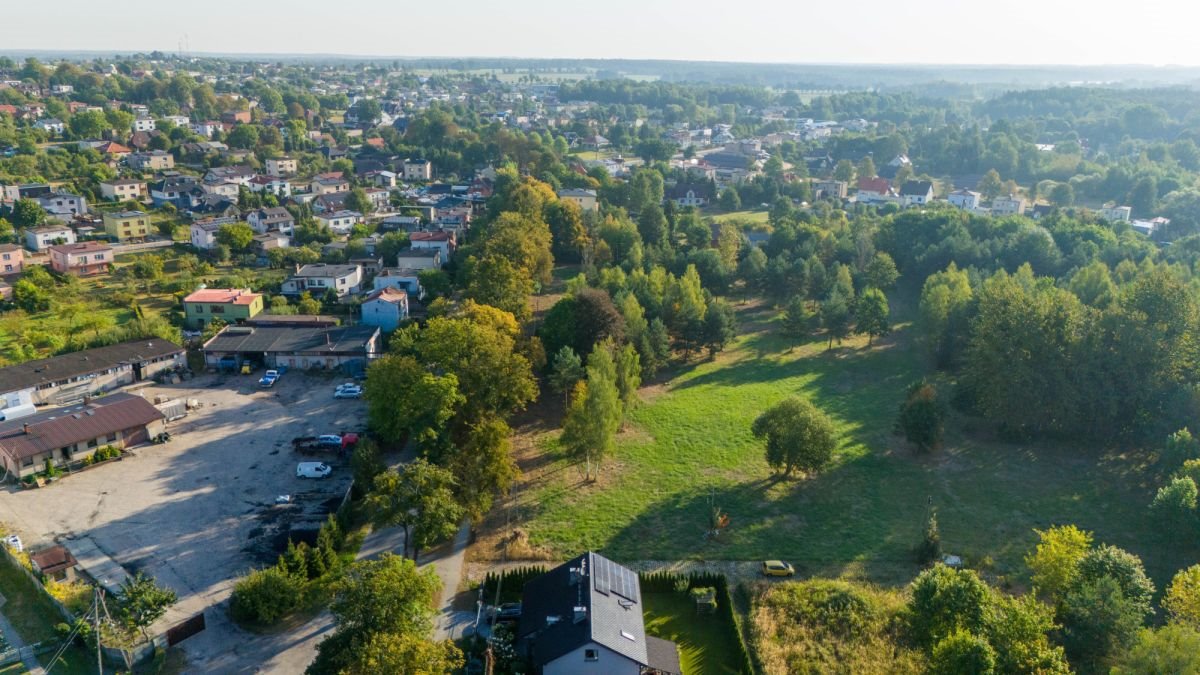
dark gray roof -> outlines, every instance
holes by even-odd
[[[644,666],[649,664],[639,583],[636,573],[593,552],[588,552],[527,583],[524,588],[522,615],[518,629],[518,636],[529,641],[535,666],[540,667],[589,643],[601,645]],[[587,608],[581,621],[575,621],[575,607]]]
[[[333,265],[321,263],[316,263],[303,266],[291,276],[295,277],[317,277],[321,278],[328,277],[339,277],[354,274],[358,269],[359,265]]]
[[[75,352],[19,364],[0,369],[0,391],[13,391],[81,376],[109,369],[121,364],[148,361],[157,358],[184,352],[181,347],[167,340],[159,338],[149,338]]]
[[[648,667],[665,675],[682,675],[678,646],[673,642],[652,636],[647,636]]]
[[[911,180],[905,182],[902,187],[900,193],[901,196],[923,196],[928,194],[933,187],[931,181],[921,181]]]
[[[203,346],[205,351],[228,353],[293,353],[366,354],[367,343],[379,332],[379,327],[362,325],[330,328],[322,327],[260,326],[227,326]]]

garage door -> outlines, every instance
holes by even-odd
[[[122,434],[125,440],[125,446],[128,447],[144,444],[149,442],[149,432],[145,426],[141,426],[133,429],[125,430]]]

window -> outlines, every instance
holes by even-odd
[[[220,314],[224,313],[224,306],[216,305],[210,307],[211,313],[216,314]]]
[[[117,438],[117,433],[114,432],[107,435],[106,440],[105,438],[106,443],[111,443],[116,442]]]
[[[90,449],[98,447],[99,439],[93,439],[89,441],[88,442],[87,447]]]
[[[204,311],[204,306],[202,305],[197,305],[199,304],[195,305],[194,304],[196,313],[203,313]]]
[[[597,662],[599,659],[599,654],[598,650],[594,649],[586,649],[584,654],[586,662]]]

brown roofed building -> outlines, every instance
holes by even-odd
[[[107,273],[114,257],[110,246],[102,242],[94,241],[88,241],[69,244],[49,246],[51,268],[60,273],[81,276],[88,276]]]
[[[118,393],[66,408],[61,408],[10,421],[0,422],[0,460],[11,475],[22,477],[44,470],[48,462],[59,467],[89,457],[100,447],[109,446],[124,448],[147,443],[164,430],[164,414],[146,400],[133,394]]]
[[[70,582],[74,581],[77,577],[75,570],[78,563],[72,554],[64,547],[60,545],[55,545],[30,554],[30,561],[34,570],[45,577],[59,581]]]

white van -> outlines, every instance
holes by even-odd
[[[332,471],[331,467],[321,462],[302,462],[297,464],[296,475],[299,478],[316,478],[318,479],[328,477]]]

